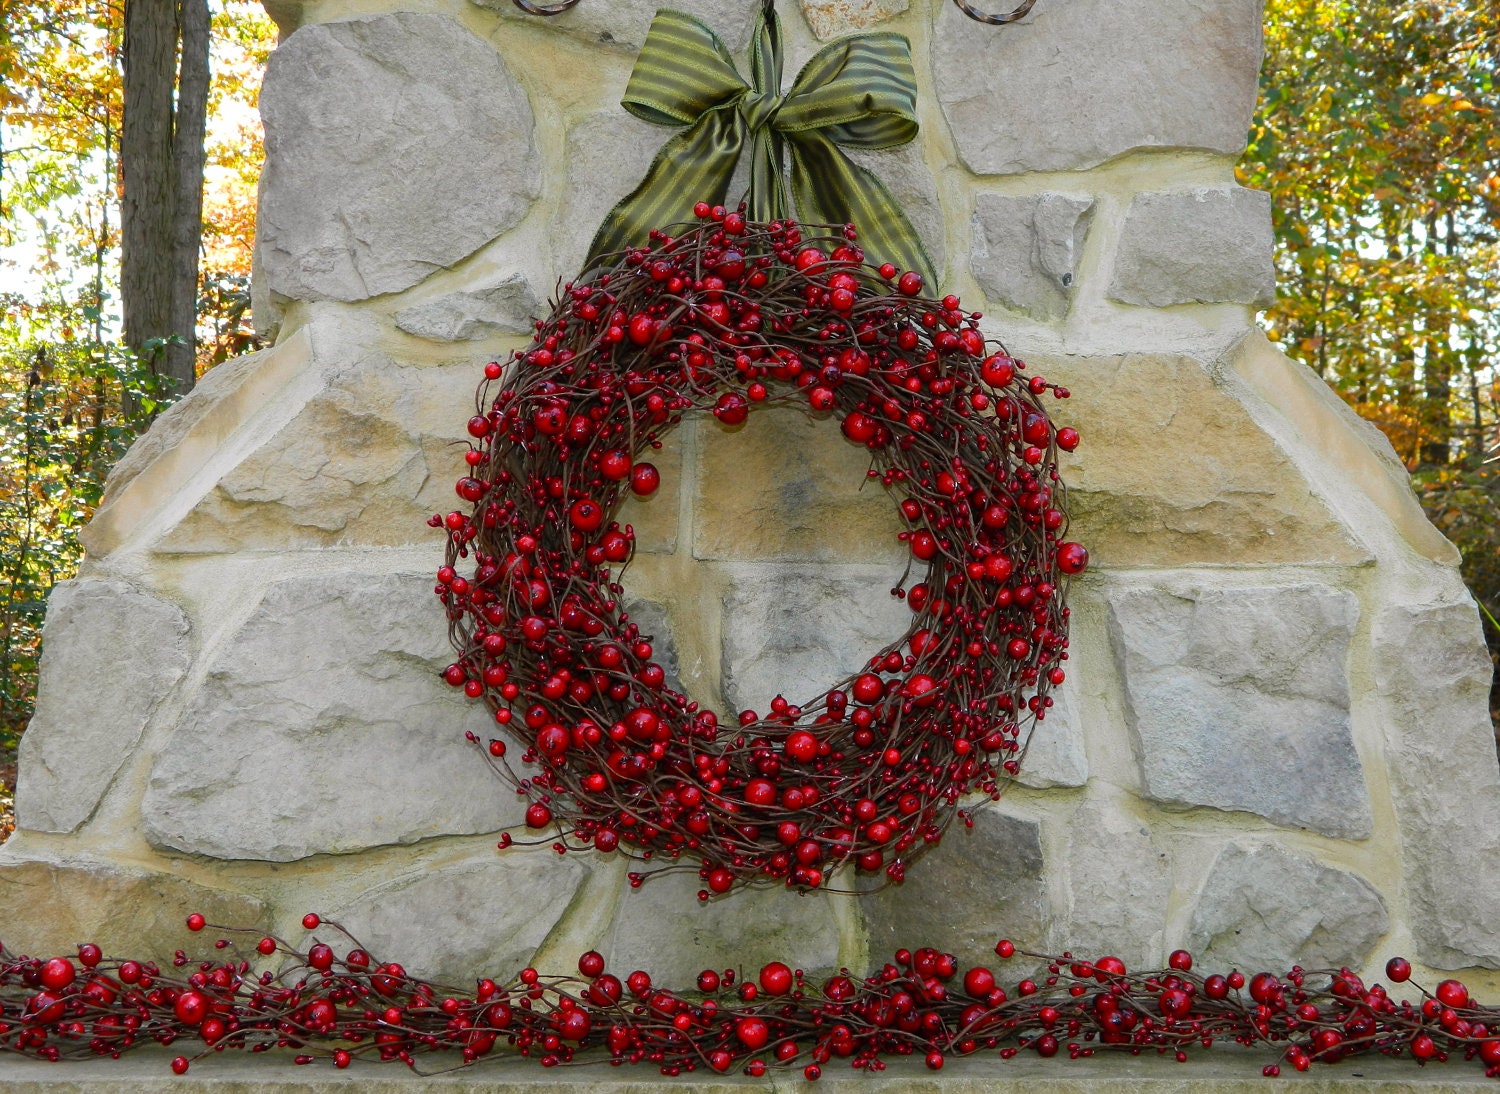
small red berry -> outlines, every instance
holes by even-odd
[[[181,1075],[186,1073],[189,1068],[189,1062],[187,1058],[183,1056],[177,1056],[171,1062],[170,1067],[174,1074]]]
[[[319,915],[315,913],[308,913],[303,917],[302,922],[304,929],[313,930],[317,928],[321,923],[321,919]]]
[[[1393,957],[1387,962],[1386,969],[1387,977],[1394,982],[1401,983],[1408,981],[1412,973],[1411,964],[1403,957]]]
[[[188,916],[186,922],[187,928],[191,931],[196,932],[201,931],[204,927],[206,922],[204,916],[198,913],[193,913]]]
[[[658,470],[653,464],[646,462],[635,464],[630,472],[631,488],[637,496],[647,496],[655,492],[660,484],[660,474]]]

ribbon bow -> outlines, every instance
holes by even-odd
[[[856,224],[862,245],[870,258],[920,272],[929,286],[937,285],[932,263],[899,206],[875,175],[851,161],[840,148],[884,149],[907,143],[916,136],[915,85],[907,39],[892,33],[873,33],[843,38],[824,47],[806,64],[785,96],[781,94],[782,58],[780,27],[771,0],[766,0],[756,24],[751,51],[749,84],[739,75],[723,42],[701,21],[678,11],[657,12],[621,102],[631,114],[655,124],[687,127],[664,143],[640,185],[607,215],[590,248],[589,261],[646,241],[652,228],[691,219],[696,201],[721,204],[747,138],[751,157],[748,214],[753,221],[786,219],[788,188],[803,223]],[[789,185],[782,168],[789,150],[791,165]]]

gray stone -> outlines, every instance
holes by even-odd
[[[289,299],[354,301],[407,288],[437,269],[449,267],[521,221],[539,194],[542,172],[528,99],[495,50],[449,17],[431,14],[397,13],[305,26],[289,36],[270,58],[260,102],[266,129],[266,159],[257,222],[259,270],[273,292]]]
[[[1257,813],[1279,824],[1308,828],[1329,836],[1361,839],[1371,834],[1373,821],[1361,764],[1353,744],[1346,656],[1359,610],[1353,595],[1324,585],[1306,584],[1271,587],[1200,589],[1121,588],[1108,592],[1110,634],[1125,693],[1127,719],[1145,796],[1170,807],[1204,806]]]
[[[99,860],[70,847],[65,853],[21,852],[17,846],[25,837],[18,837],[0,853],[0,922],[4,927],[4,941],[7,951],[42,956],[67,954],[82,942],[94,942],[110,956],[164,959],[196,938],[186,930],[185,919],[189,913],[200,912],[209,923],[255,930],[268,926],[268,910],[254,897],[228,889],[206,886],[182,876]]]
[[[1083,786],[1088,779],[1088,765],[1082,729],[1077,713],[1071,683],[1065,683],[1064,687],[1052,690],[1053,706],[1047,710],[1046,717],[1036,723],[1021,760],[1020,770],[1015,779],[1019,784],[1036,789]]]
[[[1025,20],[1000,28],[976,25],[949,3],[936,5],[932,66],[938,99],[964,163],[978,174],[997,174],[1084,169],[1137,149],[1204,149],[1235,157],[1243,148],[1256,101],[1262,35],[1261,0],[1223,0],[1209,5],[1196,0],[1069,0],[1065,3],[1039,4]]]
[[[1500,968],[1500,773],[1487,709],[1493,669],[1484,646],[1478,615],[1472,603],[1389,607],[1376,617],[1374,629],[1375,689],[1385,710],[1385,752],[1399,829],[1415,958],[1434,967],[1455,969],[1477,964]]]
[[[701,970],[735,968],[748,973],[775,959],[805,970],[831,970],[839,965],[840,926],[832,901],[842,899],[823,892],[792,893],[779,886],[742,890],[701,904],[695,896],[702,884],[694,870],[681,870],[651,877],[639,888],[621,890],[615,920],[601,949],[611,970],[623,979],[631,970],[648,970],[654,982],[666,985],[692,985]]]
[[[1188,303],[1236,303],[1266,307],[1276,300],[1270,194],[1238,187],[1230,189],[1208,188],[1138,194],[1125,215],[1108,297],[1123,303],[1156,307]]]
[[[659,9],[666,6],[658,0],[611,0],[607,4],[585,0],[564,13],[544,18],[525,13],[511,0],[469,0],[474,4],[499,15],[508,21],[522,22],[560,32],[588,43],[638,51],[643,43],[652,20]],[[757,5],[730,0],[694,0],[678,6],[706,24],[722,39],[732,52],[737,53],[747,46]],[[548,0],[537,0],[544,6]]]
[[[1093,959],[1110,954],[1120,957],[1129,968],[1158,967],[1163,960],[1165,922],[1172,891],[1171,863],[1167,855],[1152,839],[1148,825],[1109,803],[1092,799],[1080,806],[1069,821],[1067,856],[1068,895],[1067,946],[1076,953]]]
[[[35,714],[20,742],[15,807],[20,828],[59,833],[71,833],[93,814],[113,778],[134,750],[151,715],[189,669],[188,619],[177,606],[119,580],[85,579],[59,583],[49,596]]]
[[[332,916],[380,960],[398,960],[409,974],[462,988],[483,975],[506,981],[530,963],[533,955],[562,916],[588,871],[577,855],[559,856],[547,851],[493,853],[488,859],[408,873],[358,894]]]
[[[652,660],[662,667],[667,687],[680,693],[683,689],[680,673],[680,662],[669,615],[663,605],[651,600],[640,598],[632,598],[623,603],[624,611],[639,628],[642,636],[652,643],[653,649]]]
[[[846,150],[853,161],[873,173],[885,186],[894,202],[906,216],[940,276],[945,269],[947,224],[936,181],[924,155],[924,142],[920,136],[907,144],[881,151]]]
[[[1362,965],[1388,927],[1388,915],[1380,894],[1362,877],[1271,846],[1247,846],[1231,842],[1216,858],[1193,913],[1185,945],[1206,967],[1282,972],[1295,963],[1314,968]]]
[[[994,946],[999,937],[1009,937],[1021,948],[1045,952],[1047,947],[1046,888],[1040,824],[1003,813],[997,806],[988,803],[974,811],[972,829],[955,820],[941,842],[909,867],[906,881],[865,897],[860,902],[868,933],[870,960],[874,964],[889,960],[897,949],[927,946],[955,954],[962,965],[994,963]]]
[[[476,340],[499,334],[526,334],[532,330],[532,323],[542,306],[524,275],[514,274],[496,285],[485,289],[451,293],[433,300],[413,305],[396,312],[395,325],[406,333],[436,341],[455,342]]]
[[[903,636],[912,618],[904,603],[889,595],[896,573],[877,566],[830,566],[738,563],[726,567],[731,586],[724,598],[722,621],[722,681],[730,714],[749,708],[764,713],[777,693],[798,705],[806,705],[863,668],[869,658]]]
[[[822,41],[864,30],[908,11],[908,0],[801,0],[801,9],[814,34]]]
[[[549,241],[554,269],[569,278],[582,271],[581,266],[593,238],[606,214],[641,182],[661,145],[679,131],[675,128],[650,124],[616,109],[588,115],[571,123],[567,131],[563,164],[566,175],[559,211],[553,223]]]
[[[519,821],[522,800],[499,781],[463,735],[466,726],[483,735],[488,721],[482,708],[439,680],[440,669],[453,657],[428,576],[338,572],[287,578],[272,585],[251,613],[216,650],[204,681],[155,761],[142,807],[143,832],[153,845],[219,858],[283,861],[446,835],[485,832]]]
[[[1010,308],[1047,320],[1064,315],[1072,298],[1082,248],[1092,220],[1094,200],[1053,193],[1018,196],[979,194],[976,199],[970,269],[987,298]]]

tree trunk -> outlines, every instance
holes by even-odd
[[[173,330],[183,341],[167,347],[167,371],[177,392],[185,395],[195,384],[197,300],[202,222],[202,199],[205,153],[204,144],[209,78],[210,16],[206,0],[181,0],[181,54],[173,144],[175,194],[173,231],[171,321]]]
[[[124,108],[120,152],[123,183],[121,269],[121,291],[125,340],[171,393],[184,394],[194,385],[196,307],[204,153],[203,149],[208,83],[209,15],[206,0],[175,0],[126,0],[124,14]],[[135,411],[134,397],[127,391],[125,412]],[[184,345],[167,344],[174,334]]]

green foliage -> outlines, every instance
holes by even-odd
[[[1485,614],[1490,650],[1500,659],[1500,404],[1500,5],[1491,0],[1270,0],[1266,10],[1266,56],[1261,79],[1261,102],[1239,178],[1273,194],[1279,299],[1262,317],[1270,336],[1332,384],[1356,410],[1383,430],[1409,468],[1428,515],[1464,552],[1463,573]],[[1494,703],[1500,736],[1500,688]]]
[[[31,309],[17,297],[2,299],[4,321],[0,328],[0,487],[0,687],[0,750],[10,751],[31,715],[46,598],[54,584],[75,574],[82,552],[76,535],[101,499],[108,470],[164,403],[152,372],[120,348],[85,340],[49,337],[25,321]],[[120,410],[127,387],[139,395],[137,416],[129,419]]]

